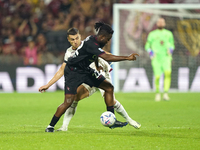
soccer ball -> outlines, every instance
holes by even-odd
[[[100,121],[102,124],[103,125],[107,127],[109,127],[113,125],[114,125],[115,121],[116,121],[116,117],[115,116],[112,112],[108,111],[107,111],[103,113],[102,114],[100,117]]]

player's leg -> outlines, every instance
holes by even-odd
[[[103,89],[105,91],[104,94],[104,99],[107,107],[107,111],[112,111],[110,112],[114,113],[114,103],[115,105],[114,97],[114,88],[113,86],[109,81],[105,80],[99,85],[99,88]],[[121,122],[117,120],[116,121],[114,125],[110,127],[112,129],[118,127],[122,127],[127,125],[129,123],[127,122]]]
[[[77,90],[77,89],[81,83],[82,82],[78,79],[82,76],[81,75],[76,73],[77,72],[70,72],[70,74],[66,74],[65,77],[65,98],[63,103],[57,108],[56,112],[53,117],[49,125],[46,129],[45,131],[48,132],[54,132],[54,127],[59,120],[60,118],[71,105],[75,99],[76,98]]]
[[[70,107],[75,98],[75,95],[71,94],[66,94],[65,96],[64,103],[63,103],[57,108],[56,112],[53,117],[50,123],[46,129],[45,131],[48,132],[54,132],[54,127],[59,120],[62,115],[63,114],[64,114],[66,110]]]
[[[160,81],[159,83],[160,79],[160,77],[162,73],[162,69],[159,61],[155,58],[153,59],[152,60],[152,67],[155,78],[155,81],[154,82],[156,90],[155,101],[160,101],[161,100],[160,87],[160,83],[159,85]]]
[[[99,89],[100,88],[104,90],[104,99],[107,107],[107,111],[112,111],[110,112],[114,113],[114,98],[113,94],[114,92],[114,88],[113,86],[109,81],[105,80],[99,85]]]
[[[171,83],[171,69],[172,71],[171,66],[171,59],[167,59],[165,62],[167,63],[163,64],[164,72],[164,90],[163,99],[165,100],[169,100],[170,99],[168,95],[168,93]]]
[[[171,83],[171,71],[165,71],[164,74],[165,79],[164,80],[164,92],[168,93]]]
[[[114,95],[114,110],[126,120],[129,124],[138,129],[141,127],[141,124],[137,122],[132,119],[131,119],[121,103],[117,100],[116,99]],[[104,91],[105,90],[99,89],[101,93],[102,97],[104,97]],[[111,80],[108,80],[111,78],[107,78],[108,81],[111,82]]]
[[[86,90],[88,89],[84,86],[88,86],[86,87],[91,88],[87,85],[85,84],[83,85],[83,84],[78,87],[76,97],[72,104],[66,111],[64,115],[63,122],[62,126],[56,131],[67,131],[68,129],[69,122],[70,122],[76,111],[76,108],[78,104],[78,101],[85,98],[89,96],[89,90]]]
[[[139,129],[141,126],[141,124],[137,122],[130,117],[129,116],[128,114],[121,103],[117,100],[115,98],[114,110],[120,115],[132,126],[137,129]]]
[[[141,127],[141,124],[140,124],[132,119],[131,119],[121,103],[117,100],[116,99],[114,94],[114,110],[126,120],[129,124],[138,129],[139,128]],[[102,76],[103,74],[107,81],[109,81],[111,83],[112,83],[111,76],[109,72],[102,72]],[[104,90],[100,89],[99,90],[101,93],[102,97],[104,97]]]

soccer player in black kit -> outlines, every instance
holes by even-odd
[[[128,56],[117,56],[105,53],[102,49],[112,37],[113,31],[111,27],[107,24],[99,22],[94,25],[98,35],[90,36],[83,41],[82,41],[80,45],[77,49],[74,55],[65,62],[66,66],[64,71],[65,83],[65,98],[63,103],[58,107],[56,112],[53,117],[49,125],[45,131],[48,132],[54,132],[54,127],[60,118],[71,105],[75,98],[77,92],[77,88],[83,83],[99,88],[104,89],[105,93],[104,97],[107,108],[107,111],[110,111],[114,113],[114,96],[113,98],[114,92],[114,88],[112,84],[108,81],[107,81],[105,77],[98,72],[88,66],[93,62],[94,62],[97,57],[100,57],[109,62],[114,62],[127,60],[132,61],[136,60],[136,55],[139,56],[138,54],[134,53]],[[113,125],[116,127],[122,127],[128,124],[124,122],[115,121],[117,122]],[[48,88],[42,87],[38,88],[40,92],[44,91]],[[68,32],[68,34],[73,34],[73,33]],[[78,33],[74,33],[75,36]]]

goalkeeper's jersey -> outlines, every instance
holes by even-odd
[[[164,57],[169,56],[168,53],[168,51],[170,48],[173,49],[175,48],[174,44],[174,40],[172,32],[168,30],[164,29],[160,30],[161,29],[157,29],[155,30],[150,32],[148,36],[147,41],[145,45],[145,50],[149,51],[147,50],[151,49],[154,53],[156,58],[161,59]]]

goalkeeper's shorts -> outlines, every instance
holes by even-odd
[[[153,70],[155,76],[160,76],[162,74],[167,71],[167,72],[171,72],[172,69],[171,64],[171,59],[167,58],[169,59],[165,59],[159,60],[155,58],[154,60],[153,58],[151,62]]]

